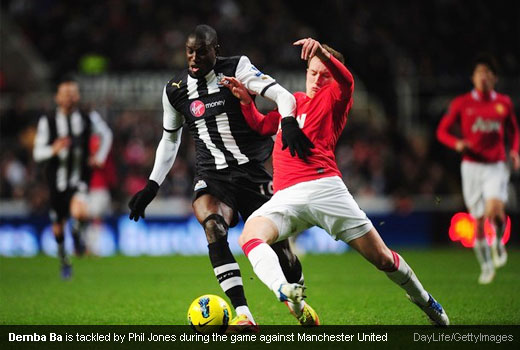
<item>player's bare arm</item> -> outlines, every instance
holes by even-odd
[[[310,38],[306,38],[304,39],[300,39],[292,44],[296,46],[301,46],[301,60],[309,60],[316,55],[320,60],[325,61],[329,59],[331,54],[326,50],[322,46],[317,40]]]
[[[233,77],[226,77],[226,76],[221,79],[221,83],[229,89],[235,97],[239,99],[241,104],[248,105],[253,101],[248,91],[242,83],[237,79]]]

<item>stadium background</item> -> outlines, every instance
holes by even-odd
[[[460,245],[448,241],[448,226],[453,213],[464,210],[460,190],[459,155],[439,144],[435,138],[435,129],[451,98],[470,89],[470,62],[477,52],[488,51],[495,55],[500,65],[500,76],[497,90],[510,95],[520,115],[520,6],[518,2],[477,0],[472,2],[436,0],[428,3],[406,0],[397,3],[374,1],[319,1],[310,6],[297,1],[240,1],[232,0],[170,1],[137,0],[127,1],[3,0],[1,6],[0,129],[0,256],[33,256],[42,252],[53,256],[55,249],[48,222],[48,196],[41,170],[32,160],[32,146],[37,120],[43,111],[52,109],[55,84],[64,75],[73,74],[80,83],[83,105],[99,111],[115,133],[109,171],[115,175],[110,179],[111,209],[102,219],[102,224],[91,229],[89,244],[93,255],[136,255],[207,254],[202,230],[191,214],[191,186],[195,159],[193,142],[184,135],[179,155],[159,194],[147,211],[148,222],[132,223],[127,218],[127,200],[145,184],[152,167],[156,147],[161,134],[162,107],[160,101],[162,87],[176,72],[185,67],[184,48],[185,36],[197,23],[208,23],[218,31],[222,55],[246,54],[260,70],[271,75],[291,91],[304,90],[305,66],[292,42],[298,38],[311,36],[341,51],[356,79],[355,104],[337,148],[337,159],[348,187],[390,245],[431,249],[450,246],[464,256],[477,274],[477,263]],[[320,253],[342,253],[345,248],[312,229],[297,240],[300,249]],[[520,175],[514,172],[511,177],[508,211],[514,224],[510,246],[518,246],[520,226]],[[229,234],[235,252],[240,226]]]
[[[306,8],[295,1],[243,2],[224,0],[192,2],[124,1],[95,2],[87,1],[2,1],[2,68],[0,72],[1,106],[1,152],[0,175],[1,216],[15,221],[8,227],[2,225],[2,235],[23,223],[32,223],[38,236],[46,222],[48,196],[40,170],[31,159],[32,142],[38,117],[42,112],[53,108],[53,95],[56,81],[66,74],[74,74],[80,82],[84,104],[101,112],[111,126],[115,136],[110,164],[114,174],[111,178],[112,212],[108,219],[111,229],[120,231],[119,214],[125,215],[127,199],[143,186],[152,167],[155,149],[161,134],[161,90],[165,82],[186,65],[183,48],[186,34],[198,23],[208,23],[218,30],[223,55],[247,54],[260,69],[276,78],[291,91],[304,89],[304,64],[291,44],[297,38],[311,36],[342,50],[356,79],[355,105],[337,149],[337,159],[348,187],[376,223],[387,223],[380,230],[392,244],[394,235],[399,243],[446,243],[449,220],[452,213],[463,209],[460,191],[459,155],[436,142],[434,131],[451,98],[470,89],[470,62],[478,51],[489,51],[496,55],[502,69],[497,90],[510,95],[518,108],[520,104],[520,45],[516,3],[476,1],[471,7],[459,2],[436,1],[426,4],[405,0],[397,6],[388,3],[327,1]],[[148,212],[150,217],[174,216],[181,221],[191,214],[190,199],[194,162],[193,145],[189,137],[184,137],[178,159]],[[519,175],[513,174],[510,186],[509,214],[518,216]],[[414,228],[403,216],[410,216],[420,225]],[[515,228],[520,220],[512,220]]]

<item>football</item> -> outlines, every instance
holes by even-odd
[[[231,318],[231,309],[225,300],[216,295],[207,294],[199,297],[194,300],[189,307],[187,316],[188,322],[194,330],[196,332],[202,334],[214,333],[216,332],[221,333],[225,332]]]

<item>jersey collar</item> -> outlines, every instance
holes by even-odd
[[[497,95],[496,91],[492,90],[489,95],[489,98],[486,96],[481,92],[475,89],[474,88],[471,92],[471,95],[474,100],[479,101],[488,100],[488,99],[492,101],[496,100],[497,96]]]

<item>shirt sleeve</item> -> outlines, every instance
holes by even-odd
[[[447,113],[442,118],[438,126],[436,134],[438,141],[449,147],[455,149],[456,142],[458,141],[458,138],[452,135],[450,132],[451,127],[456,123],[460,115],[460,109],[458,100],[456,98],[450,105]]]
[[[274,110],[265,115],[259,112],[253,102],[249,103],[251,104],[245,105],[241,104],[241,109],[246,121],[251,128],[260,134],[264,136],[270,136],[276,134],[280,123],[281,115],[278,111]]]
[[[172,106],[168,98],[165,87],[163,90],[162,98],[163,110],[163,135],[156,151],[156,155],[153,168],[149,178],[161,185],[168,173],[171,169],[175,161],[177,153],[181,143],[182,127],[185,121],[185,117]]]
[[[36,162],[41,162],[49,159],[53,156],[53,152],[52,145],[48,145],[50,135],[49,132],[49,127],[47,118],[43,115],[39,120],[37,127],[37,131],[34,144],[33,153],[33,157]]]
[[[509,98],[509,105],[510,111],[508,119],[506,121],[506,130],[507,136],[511,146],[511,150],[519,152],[520,146],[520,133],[516,115],[515,114],[514,108],[513,104]]]
[[[277,83],[274,79],[258,70],[250,61],[248,57],[242,56],[239,61],[235,74],[236,78],[253,94],[260,95],[274,101],[277,105],[279,112],[282,116],[294,116],[296,109],[296,102],[293,95],[288,91]]]
[[[327,68],[338,85],[341,93],[340,98],[348,100],[352,98],[352,96],[354,89],[354,81],[352,73],[348,69],[345,65],[344,65],[332,55],[331,55],[329,60],[322,61]]]
[[[184,124],[185,120],[184,116],[173,107],[170,102],[166,92],[166,85],[163,90],[162,98],[163,112],[163,126],[164,130],[168,132],[172,132],[181,128]]]
[[[182,126],[180,128],[172,132],[164,131],[162,138],[157,148],[153,169],[149,178],[149,179],[154,181],[161,185],[169,171],[170,171],[174,163],[181,142]]]
[[[104,164],[112,145],[113,137],[112,132],[106,123],[96,111],[92,111],[89,116],[92,124],[92,128],[93,132],[100,136],[100,145],[98,150],[95,156],[96,161],[100,164]]]

